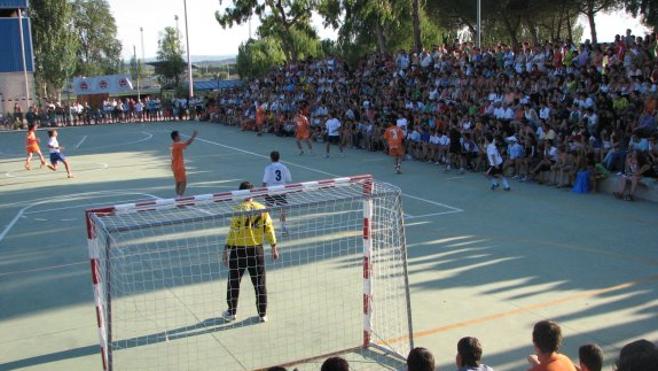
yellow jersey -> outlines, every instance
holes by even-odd
[[[234,209],[236,213],[242,214],[232,218],[229,232],[227,237],[226,244],[229,247],[250,247],[263,245],[263,239],[266,238],[270,245],[276,244],[276,238],[272,221],[268,212],[254,213],[249,211],[265,209],[265,206],[252,200],[244,201]]]

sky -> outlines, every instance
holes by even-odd
[[[118,28],[118,38],[122,42],[124,59],[130,59],[135,45],[138,58],[142,55],[140,35],[140,27],[144,28],[144,56],[151,59],[156,55],[159,36],[163,29],[168,26],[176,27],[175,15],[179,15],[179,27],[182,35],[185,31],[183,0],[108,0]],[[224,5],[220,7],[219,0],[188,0],[188,12],[190,40],[190,53],[195,56],[204,55],[220,56],[237,54],[238,46],[249,37],[249,26],[245,24],[226,30],[219,26],[214,16],[215,11],[225,7],[232,0],[223,0]],[[621,11],[610,14],[603,14],[596,17],[596,22],[599,40],[603,42],[613,40],[615,34],[621,34],[630,27],[636,35],[644,35],[646,28],[637,20]],[[336,30],[323,28],[320,16],[314,15],[313,23],[321,38],[336,39]],[[589,26],[582,16],[580,20],[585,29],[584,38],[589,38]],[[258,21],[254,20],[252,24],[252,33],[255,37]]]

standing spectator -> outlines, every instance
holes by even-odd
[[[474,337],[465,337],[460,339],[457,345],[456,366],[457,364],[458,371],[494,371],[491,367],[480,363],[482,355],[482,348],[478,339]]]
[[[531,367],[528,371],[577,371],[572,361],[565,355],[558,353],[562,340],[561,329],[557,323],[546,320],[535,323],[533,330],[532,338],[536,354],[527,357]]]

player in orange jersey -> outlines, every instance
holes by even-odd
[[[265,125],[266,117],[267,117],[265,109],[264,104],[261,104],[257,106],[256,113],[256,128],[257,134],[258,136],[262,135],[263,128]]]
[[[46,165],[46,161],[40,150],[39,141],[36,135],[37,124],[28,124],[28,130],[26,136],[26,149],[27,155],[24,167],[27,170],[31,170],[31,164],[32,157],[35,153],[39,156],[41,164],[40,168]]]
[[[396,126],[393,122],[389,122],[388,126],[384,134],[384,138],[387,142],[389,155],[395,158],[395,170],[397,174],[401,174],[401,162],[404,155],[404,148],[403,143],[404,137],[404,133],[400,127]]]
[[[183,151],[193,142],[197,135],[195,130],[189,140],[182,142],[180,138],[179,132],[175,130],[171,132],[171,137],[173,141],[171,148],[171,168],[173,172],[175,181],[175,191],[178,198],[183,197],[186,187],[187,180],[186,177],[186,172],[184,160]]]
[[[312,153],[311,134],[309,121],[307,117],[304,113],[304,108],[300,108],[294,119],[296,127],[295,137],[297,145],[300,151],[299,155],[303,155],[304,153],[302,142],[305,141],[308,147],[309,153]]]

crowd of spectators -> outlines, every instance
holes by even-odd
[[[604,357],[602,349],[597,344],[586,344],[579,347],[578,352],[579,361],[575,363],[567,356],[560,352],[563,337],[561,327],[553,321],[544,320],[535,323],[532,333],[532,341],[535,353],[527,357],[528,367],[522,368],[531,371],[602,371],[604,366]],[[612,369],[616,371],[658,371],[658,348],[655,343],[642,339],[627,344],[623,346]],[[482,362],[483,349],[479,340],[474,337],[464,337],[458,341],[455,359],[455,370],[460,371],[494,371],[494,369]],[[399,371],[438,371],[433,354],[427,348],[417,347],[410,351],[406,360],[406,366]],[[336,356],[325,359],[319,371],[350,371],[349,363],[343,357]],[[276,366],[268,369],[268,371],[287,371],[285,367]]]
[[[49,102],[41,106],[31,106],[25,113],[17,102],[14,107],[13,113],[5,117],[0,115],[0,124],[7,129],[23,129],[32,123],[44,127],[57,127],[104,124],[154,122],[178,120],[186,120],[196,117],[202,117],[206,110],[206,101],[200,98],[191,100],[176,98],[162,102],[160,98],[147,96],[143,98],[108,98],[95,105],[85,102],[75,101],[63,104],[59,102]]]
[[[485,135],[492,133],[505,157],[505,173],[521,181],[528,180],[583,192],[596,191],[597,183],[612,173],[621,175],[617,197],[632,200],[635,188],[643,178],[658,176],[658,157],[656,109],[658,102],[658,78],[657,39],[655,34],[637,38],[628,31],[624,36],[618,35],[612,43],[575,45],[568,42],[546,42],[540,45],[522,44],[517,51],[504,44],[480,50],[471,43],[454,43],[415,53],[400,51],[393,55],[373,54],[365,57],[354,67],[334,58],[293,63],[274,69],[266,76],[220,94],[213,117],[218,122],[240,126],[245,130],[264,130],[256,127],[257,112],[262,109],[266,113],[265,130],[280,135],[293,135],[295,128],[294,116],[304,104],[317,141],[322,141],[324,123],[331,117],[341,120],[341,144],[371,151],[386,150],[382,136],[387,122],[394,122],[405,131],[407,157],[438,165],[449,171],[483,171],[486,166]]]

